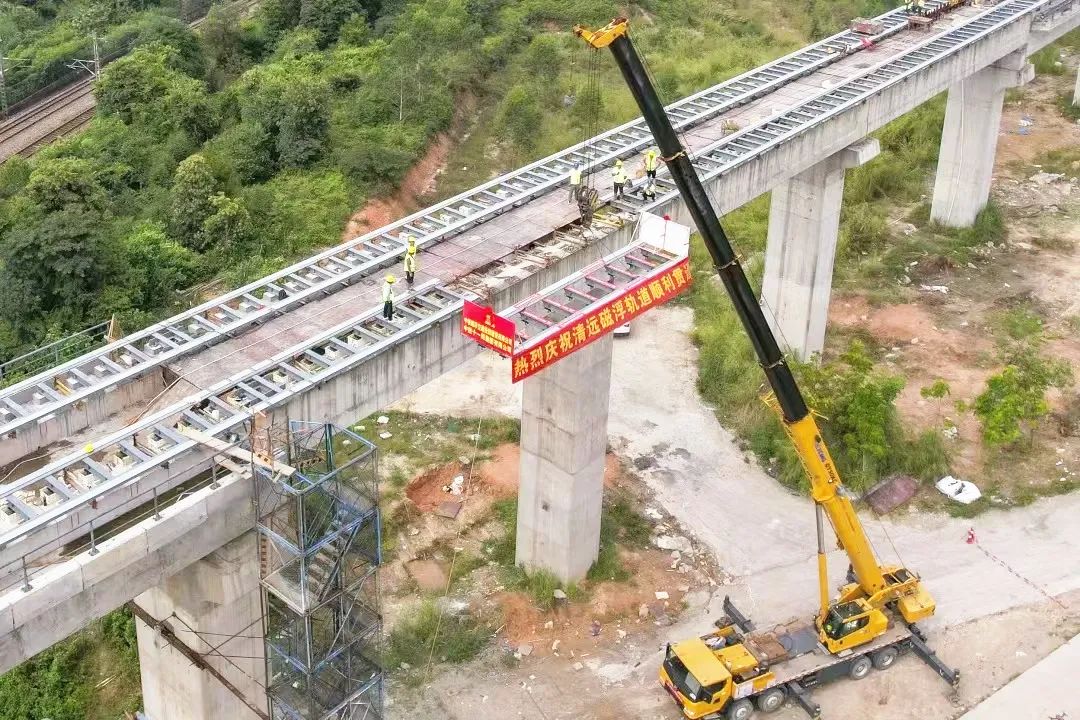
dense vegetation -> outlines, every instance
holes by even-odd
[[[0,50],[5,57],[5,100],[11,105],[57,83],[69,82],[84,72],[70,66],[72,59],[91,61],[95,58],[95,35],[98,57],[105,61],[153,38],[175,36],[185,23],[204,14],[210,5],[210,0],[24,0],[0,4]]]
[[[126,711],[131,713],[141,707],[138,699],[139,675],[134,618],[126,611],[117,611],[93,623],[88,630],[73,636],[8,672],[0,676],[0,715],[6,720],[116,720]]]
[[[264,0],[250,19],[218,6],[196,34],[179,20],[185,2],[112,0],[44,0],[0,7],[0,32],[6,55],[31,58],[22,75],[40,82],[61,59],[87,55],[79,18],[89,8],[111,8],[101,32],[134,45],[132,53],[108,66],[95,86],[99,110],[89,130],[25,160],[12,158],[0,169],[0,359],[116,314],[128,332],[200,299],[192,288],[235,286],[338,240],[346,216],[367,199],[395,188],[435,135],[459,121],[471,131],[440,182],[439,195],[452,195],[514,164],[547,154],[637,114],[612,63],[599,61],[563,30],[574,22],[601,23],[628,4],[594,0]],[[630,4],[638,43],[666,100],[694,92],[826,34],[854,16],[885,10],[884,0],[807,0],[747,3],[742,0],[637,0]],[[963,262],[974,245],[1003,236],[1002,217],[991,207],[972,230],[956,232],[927,227],[925,206],[915,211],[920,231],[911,243],[889,243],[886,204],[918,204],[937,152],[944,103],[939,99],[896,121],[881,132],[882,158],[847,175],[841,245],[840,282],[889,286],[911,259],[933,251]],[[938,432],[911,437],[901,428],[893,404],[902,381],[874,369],[878,349],[856,341],[824,365],[796,369],[815,406],[831,419],[824,428],[846,480],[858,490],[894,469],[929,478],[942,473],[947,463]],[[801,485],[803,474],[773,415],[758,401],[761,373],[726,298],[714,283],[699,282],[689,298],[696,314],[701,392],[754,451],[790,485]],[[128,678],[136,660],[122,615],[58,646],[0,679],[0,716],[16,718],[93,718],[93,648],[114,648]],[[727,217],[726,225],[757,277],[769,213],[764,197]],[[391,658],[419,666],[435,614],[427,605],[391,639]],[[482,633],[463,624],[435,649],[437,657],[468,657],[478,649]],[[630,524],[606,523],[600,577],[618,576],[614,538],[625,544],[634,532]],[[1015,416],[1038,414],[1042,407],[1025,395]],[[1014,372],[993,391],[1019,394]],[[693,248],[700,278],[710,273],[701,247]],[[1004,436],[1016,437],[1010,418],[996,418]],[[496,557],[514,557],[504,541]]]

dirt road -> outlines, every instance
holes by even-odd
[[[517,709],[508,716],[551,718],[678,717],[653,680],[663,640],[706,630],[726,592],[756,618],[782,620],[811,611],[816,587],[812,507],[808,500],[784,490],[751,459],[750,463],[696,392],[696,353],[689,339],[691,310],[669,306],[636,321],[632,335],[615,346],[609,432],[615,451],[633,462],[665,508],[714,553],[720,565],[733,576],[732,584],[697,602],[679,625],[657,632],[654,647],[625,648],[584,663],[583,672],[549,659],[541,666],[508,671],[496,682],[467,679],[458,673],[436,680],[424,695],[442,702],[448,717],[473,717],[497,697]],[[864,515],[865,525],[879,553],[888,562],[897,556],[921,573],[938,601],[938,614],[927,625],[942,656],[967,670],[960,697],[950,698],[946,687],[921,664],[910,659],[866,685],[842,682],[819,693],[821,702],[846,715],[872,695],[872,718],[911,717],[911,694],[887,690],[910,678],[925,690],[925,717],[952,717],[1045,655],[1076,632],[1076,599],[1080,585],[1080,526],[1075,521],[1080,499],[1073,494],[1006,512],[990,512],[973,523],[980,544],[970,546],[963,541],[971,522],[914,512],[883,522]],[[402,403],[415,411],[483,415],[519,412],[521,393],[510,385],[506,360],[485,356],[425,387]],[[838,583],[848,562],[840,553],[833,553],[829,562]],[[615,706],[611,685],[622,684]]]

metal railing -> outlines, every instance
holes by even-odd
[[[1053,0],[1007,0],[955,28],[933,37],[767,120],[736,132],[704,148],[695,154],[693,161],[704,182],[713,179],[784,143],[788,142],[864,101],[869,97],[916,74],[927,67],[1027,15],[1035,13]],[[676,197],[679,191],[666,173],[657,178],[656,199],[646,202],[630,194],[615,204],[631,210],[649,210],[663,205]]]
[[[111,321],[106,321],[85,329],[61,339],[40,347],[0,364],[0,387],[5,387],[26,378],[46,371],[107,343]]]

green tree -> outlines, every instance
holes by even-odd
[[[835,457],[849,483],[856,488],[865,487],[875,480],[889,453],[891,427],[896,424],[894,403],[904,384],[902,379],[875,371],[872,359],[861,342],[854,341],[837,361],[819,366],[811,365],[802,366],[800,374],[803,383],[814,401],[814,407],[829,419],[822,425],[828,434],[838,441]]]
[[[283,167],[302,167],[311,164],[320,158],[326,147],[330,122],[330,95],[328,83],[314,73],[303,60],[292,60],[254,68],[241,77],[238,96],[243,121],[261,125],[274,140],[279,164]]]
[[[259,14],[265,26],[267,36],[272,42],[276,42],[281,35],[293,28],[299,23],[301,10],[301,0],[265,0],[261,6]]]
[[[162,226],[154,223],[142,223],[123,240],[124,266],[127,270],[129,278],[129,294],[132,305],[139,308],[152,309],[166,306],[171,302],[176,291],[193,283],[200,273],[199,258],[195,253],[169,238]]]
[[[15,227],[0,241],[0,286],[5,289],[0,295],[0,316],[7,320],[23,340],[35,340],[48,322],[60,322],[66,329],[80,326],[104,284],[114,263],[114,255],[101,230],[101,215],[81,203],[72,203],[45,214],[37,223]]]
[[[16,195],[26,187],[32,170],[29,162],[21,156],[15,155],[6,159],[0,166],[0,199],[5,199]]]
[[[208,63],[208,72],[214,79],[218,87],[223,87],[227,81],[240,73],[246,62],[244,54],[244,37],[238,14],[234,8],[218,5],[212,7],[200,28],[201,41]]]
[[[561,50],[558,38],[549,34],[541,34],[534,37],[525,53],[524,66],[530,77],[540,83],[551,83],[558,79],[562,64]]]
[[[942,401],[951,394],[950,386],[944,380],[939,378],[929,385],[920,388],[920,394],[924,399],[936,401],[939,418],[940,421]]]
[[[127,124],[141,124],[150,132],[165,133],[175,129],[182,129],[198,141],[205,140],[212,132],[216,122],[203,84],[175,68],[179,55],[172,48],[156,43],[151,43],[112,63],[103,70],[94,87],[99,112],[108,115],[116,115]]]
[[[171,48],[175,53],[171,60],[171,67],[193,78],[200,78],[206,73],[206,60],[200,38],[185,22],[155,13],[149,13],[139,17],[128,42],[135,47],[150,45],[162,45]],[[200,28],[200,33],[205,34],[206,28],[205,22]]]
[[[537,101],[531,92],[523,85],[514,85],[507,94],[500,107],[499,122],[504,134],[517,148],[527,153],[534,149],[543,124],[543,116]]]
[[[1073,383],[1072,371],[1065,361],[1047,359],[1038,352],[1037,344],[1023,343],[1015,347],[1006,358],[1006,364],[1002,371],[988,378],[985,390],[976,398],[972,409],[982,426],[983,438],[988,445],[1001,447],[1012,446],[1019,442],[1027,432],[1030,443],[1039,421],[1050,412],[1046,394],[1050,387],[1064,388]]]
[[[90,210],[99,211],[104,206],[105,196],[103,189],[94,176],[94,167],[88,162],[79,158],[69,157],[57,157],[39,161],[29,176],[25,190],[27,197],[47,213],[56,212],[70,206],[77,206]]]
[[[244,245],[251,231],[251,220],[247,209],[241,200],[231,198],[219,192],[209,199],[214,212],[203,223],[202,233],[208,245],[228,251]]]
[[[185,247],[200,252],[207,249],[212,239],[205,234],[204,227],[207,220],[215,211],[212,198],[218,191],[218,183],[205,157],[200,154],[194,154],[180,163],[175,173],[173,185],[170,191],[170,219],[169,226],[170,234]]]
[[[353,18],[366,18],[365,2],[361,0],[305,0],[302,2],[299,25],[315,30],[319,47],[324,48],[337,40],[342,26]]]
[[[223,168],[222,177],[233,175],[239,183],[248,184],[268,179],[274,173],[274,143],[265,128],[257,122],[241,122],[216,136],[207,146],[206,153],[213,166]]]

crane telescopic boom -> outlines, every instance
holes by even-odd
[[[914,574],[901,567],[882,567],[878,562],[819,431],[818,426],[801,393],[752,288],[687,153],[670,122],[649,76],[629,37],[627,20],[620,18],[595,32],[577,25],[573,31],[594,48],[609,48],[653,135],[672,178],[687,205],[740,320],[749,338],[774,395],[766,401],[778,411],[809,477],[815,504],[828,516],[841,548],[847,553],[857,582],[842,590],[839,602],[863,598],[877,610],[894,601],[905,621],[913,623],[934,613],[933,600]],[[819,515],[819,577],[821,608],[819,622],[823,622],[829,609],[824,549]]]

